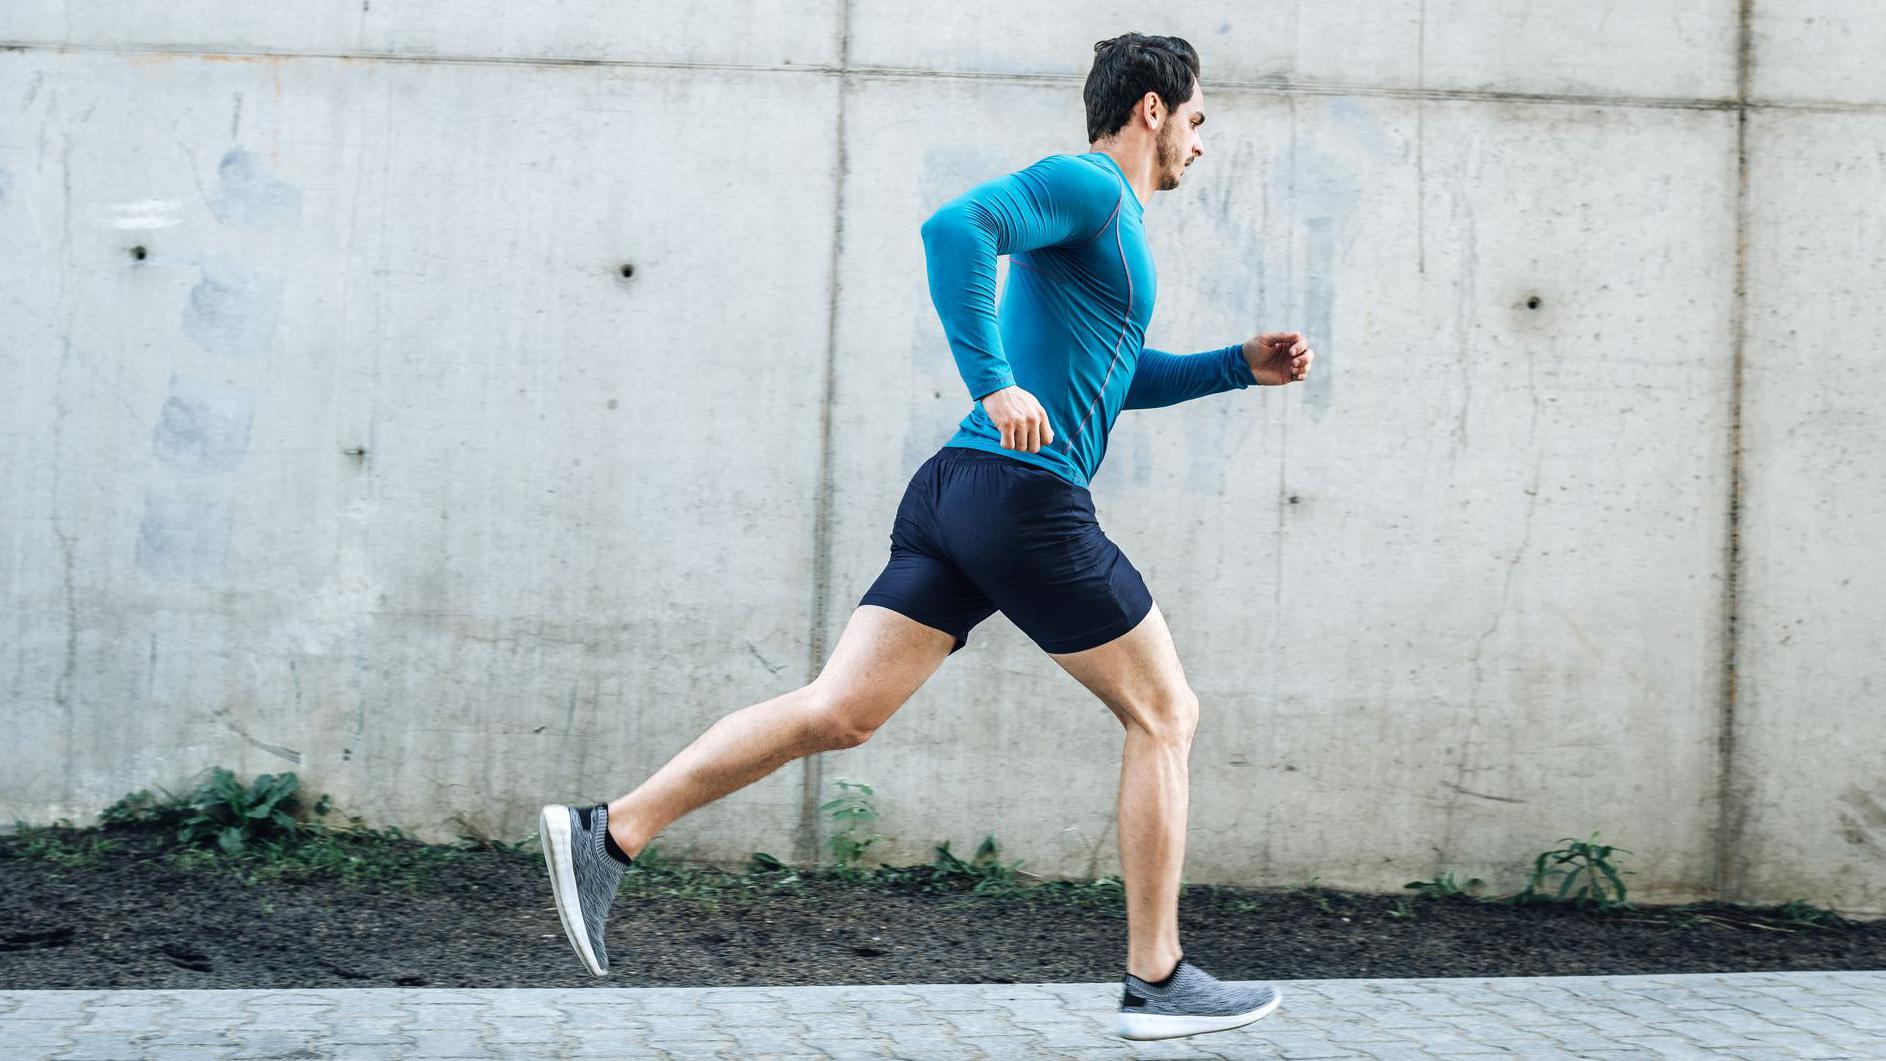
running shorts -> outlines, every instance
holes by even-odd
[[[1097,523],[1090,492],[1045,469],[989,451],[946,445],[917,469],[907,487],[894,520],[889,562],[858,603],[882,606],[956,637],[951,654],[965,646],[970,629],[998,609],[1045,652],[1069,653],[1101,645],[1133,629],[1151,611],[1152,598],[1139,572]]]

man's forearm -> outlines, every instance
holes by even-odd
[[[1229,390],[1247,387],[1256,383],[1248,362],[1245,343],[1240,343],[1192,355],[1178,355],[1151,348],[1143,348],[1123,408],[1157,408]]]

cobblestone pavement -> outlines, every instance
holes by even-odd
[[[1446,1058],[1502,1054],[1530,1058],[1886,1059],[1886,975],[1885,971],[1569,977],[1279,981],[1284,1003],[1268,1017],[1243,1029],[1163,1042],[1131,1043],[1112,1035],[1117,984],[925,985],[764,988],[411,989],[0,991],[0,1058],[119,1059],[172,1058],[493,1058],[720,1057],[821,1058]]]

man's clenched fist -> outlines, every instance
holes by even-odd
[[[1045,410],[1033,395],[1018,386],[1012,385],[984,396],[981,401],[984,411],[1000,431],[1002,448],[1035,453],[1054,440],[1054,435]]]
[[[1243,352],[1256,383],[1262,385],[1280,385],[1306,379],[1315,356],[1300,334],[1295,332],[1262,333],[1244,343]]]

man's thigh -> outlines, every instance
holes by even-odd
[[[1049,655],[1061,666],[1106,704],[1125,725],[1155,728],[1162,711],[1190,696],[1190,690],[1167,625],[1156,603],[1133,629],[1109,642],[1077,652]]]
[[[956,646],[956,636],[918,622],[891,609],[875,605],[859,605],[851,615],[832,654],[811,687],[861,729],[875,729],[895,713],[938,668]]]

